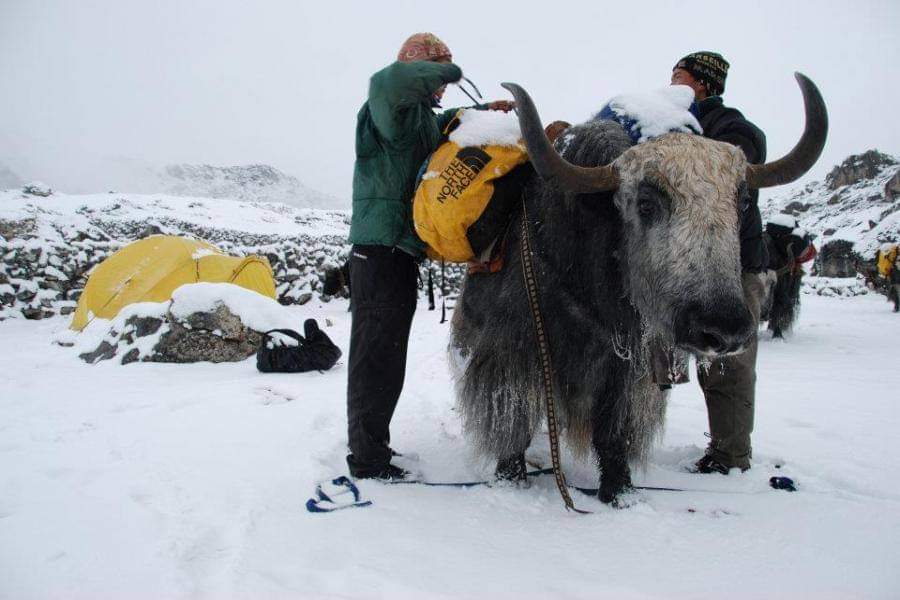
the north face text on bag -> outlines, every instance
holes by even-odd
[[[449,199],[458,199],[472,183],[478,175],[491,160],[491,156],[479,148],[461,148],[455,157],[439,176],[445,182],[436,198],[437,201],[443,203]]]

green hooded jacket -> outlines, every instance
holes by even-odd
[[[354,244],[379,245],[399,248],[417,258],[424,256],[425,245],[414,232],[412,220],[412,201],[417,173],[425,159],[439,144],[442,131],[458,109],[449,110],[437,116],[432,109],[432,96],[443,85],[460,80],[463,73],[455,64],[421,61],[410,63],[396,62],[376,73],[370,79],[368,99],[358,113],[355,144],[356,156],[353,181],[352,214],[349,242]]]

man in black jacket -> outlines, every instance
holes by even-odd
[[[706,453],[695,465],[697,471],[703,473],[719,472],[726,475],[732,467],[744,471],[750,468],[751,449],[750,436],[753,428],[755,395],[757,340],[755,335],[744,353],[714,361],[709,367],[698,369],[698,378],[707,402],[711,440]],[[706,137],[740,147],[751,164],[765,163],[766,147],[765,135],[736,109],[725,106],[722,100],[729,63],[719,54],[703,51],[693,53],[679,60],[672,72],[671,83],[690,86],[695,92],[696,115]],[[758,322],[765,287],[763,277],[768,260],[758,204],[758,191],[752,190],[741,199],[740,244],[743,290],[748,307]]]

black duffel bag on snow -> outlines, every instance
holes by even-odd
[[[292,329],[273,329],[264,333],[257,352],[257,369],[262,372],[289,372],[322,371],[330,369],[342,355],[341,351],[319,327],[314,319],[307,319],[304,323],[305,337]],[[274,332],[296,340],[297,345],[283,345],[272,336]]]

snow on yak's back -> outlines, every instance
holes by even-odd
[[[635,146],[619,124],[607,121],[590,122],[567,130],[553,146],[546,139],[534,104],[525,90],[514,84],[503,84],[516,98],[522,133],[537,175],[526,186],[523,212],[516,216],[507,236],[502,272],[468,276],[453,321],[451,352],[464,427],[480,453],[497,459],[499,468],[518,462],[544,417],[538,348],[522,271],[521,218],[525,215],[553,369],[553,382],[559,415],[570,446],[585,456],[592,448],[600,469],[600,500],[611,502],[630,485],[629,459],[644,460],[664,417],[666,395],[649,375],[650,347],[678,348],[706,358],[740,351],[756,331],[742,294],[738,232],[741,207],[747,202],[748,190],[788,183],[802,176],[817,160],[827,136],[827,113],[818,88],[803,75],[797,74],[805,105],[806,125],[800,141],[789,154],[772,163],[750,166],[739,148],[686,133],[672,133]]]

